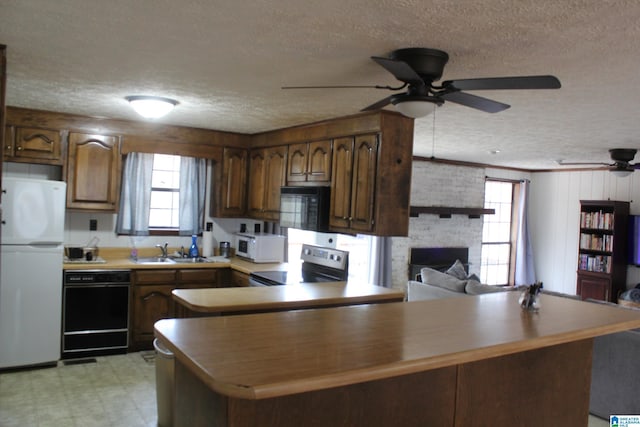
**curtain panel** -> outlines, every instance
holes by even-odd
[[[150,204],[153,161],[153,154],[145,153],[129,153],[125,160],[121,189],[120,206],[116,226],[116,233],[126,235],[142,236],[149,235],[149,208]]]

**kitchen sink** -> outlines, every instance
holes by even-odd
[[[172,257],[171,260],[175,263],[185,263],[189,264],[194,263],[204,263],[213,262],[213,261],[207,258],[201,257],[190,258],[176,257]]]
[[[176,263],[173,258],[163,257],[147,257],[143,258],[138,258],[135,262],[138,264],[174,264]]]

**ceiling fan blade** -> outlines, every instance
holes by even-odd
[[[442,87],[452,86],[460,90],[492,90],[515,89],[557,89],[561,87],[561,83],[555,76],[547,75],[542,75],[538,76],[502,77],[453,80],[443,82]]]
[[[392,74],[399,80],[406,83],[417,85],[423,85],[424,83],[421,77],[406,63],[402,61],[387,58],[377,57],[370,57],[376,62]]]
[[[490,113],[496,113],[510,108],[510,105],[491,100],[486,98],[458,91],[447,93],[440,96],[442,99]]]
[[[563,160],[557,160],[558,165],[579,166],[599,165],[606,166],[614,166],[610,163],[600,162],[567,162]]]
[[[375,88],[373,89],[387,88],[375,85],[330,85],[328,86],[284,86],[280,89],[330,89],[337,88],[335,89],[352,88]]]
[[[391,101],[393,97],[393,95],[390,96],[385,98],[375,103],[370,105],[367,107],[361,110],[362,111],[373,111],[378,110],[391,103]]]

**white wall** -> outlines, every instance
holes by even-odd
[[[192,238],[185,236],[143,236],[139,237],[119,236],[115,234],[116,214],[110,213],[67,211],[65,222],[65,244],[83,245],[95,236],[99,238],[98,247],[131,247],[135,238],[136,247],[153,247],[157,244],[168,242],[170,247],[190,246]],[[39,165],[5,162],[3,166],[3,175],[8,176],[18,176],[39,179],[61,180],[61,168],[56,166]],[[208,217],[204,220],[213,224],[214,247],[221,241],[228,241],[233,242],[233,233],[239,231],[241,222],[247,224],[247,230],[253,230],[254,224],[263,222],[254,220],[229,218],[215,218]],[[89,231],[89,224],[92,219],[97,220],[97,231]],[[205,206],[209,206],[208,199]],[[201,245],[200,238],[197,244]]]
[[[578,241],[579,237],[579,220],[580,200],[613,200],[630,202],[630,213],[636,215],[640,214],[640,173],[636,172],[626,178],[619,178],[606,171],[570,171],[565,172],[531,173],[530,216],[530,229],[533,246],[535,267],[537,279],[542,281],[546,289],[572,294],[576,293]],[[631,265],[627,271],[627,288],[634,287],[640,280],[640,269]]]

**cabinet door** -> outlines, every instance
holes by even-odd
[[[332,152],[331,148],[332,144],[332,140],[326,140],[324,141],[317,141],[309,143],[308,154],[307,181],[317,183],[329,183],[331,180],[331,174]]]
[[[588,298],[605,301],[611,301],[611,281],[607,278],[602,278],[596,277],[586,274],[578,274],[578,282],[577,291],[583,300]]]
[[[200,287],[217,287],[218,283],[218,273],[217,269],[182,269],[178,271],[178,281],[181,288]]]
[[[278,220],[280,208],[280,187],[286,185],[287,149],[286,145],[279,147],[272,147],[265,150],[266,165],[265,168],[265,187],[264,206],[262,218],[269,220]]]
[[[265,181],[264,177],[266,164],[265,153],[264,149],[250,150],[249,169],[249,185],[248,208],[249,215],[253,217],[259,217],[261,214],[264,206],[265,186]]]
[[[352,175],[354,139],[349,137],[334,140],[333,155],[333,166],[331,192],[330,223],[330,228],[343,229],[348,229],[350,222],[351,186],[353,174]]]
[[[289,146],[289,150],[287,170],[287,183],[294,183],[305,182],[307,179],[307,173],[308,153],[309,145],[306,143],[302,143],[298,144],[293,144]]]
[[[112,211],[116,211],[118,198],[120,174],[120,146],[119,137],[76,133],[69,133],[69,145],[67,175],[67,208]]]
[[[231,270],[231,282],[234,287],[248,287],[249,285],[249,275],[236,270]]]
[[[246,212],[246,191],[248,154],[246,149],[230,148],[225,148],[223,156],[221,193],[220,197],[221,205],[217,216],[243,216]]]
[[[355,231],[372,231],[374,224],[374,217],[373,219],[374,205],[375,183],[377,166],[378,140],[376,135],[365,135],[356,137],[354,153],[351,204],[350,216],[351,220],[350,228]]]
[[[60,131],[47,129],[15,127],[15,131],[14,150],[13,156],[17,158],[21,158],[39,160],[50,160],[62,165],[61,146],[62,140]]]
[[[133,295],[134,300],[133,327],[133,340],[137,346],[145,344],[153,339],[154,332],[153,328],[156,321],[164,318],[168,318],[172,315],[173,307],[171,292],[174,288],[174,285],[145,285],[143,286],[134,286]]]

